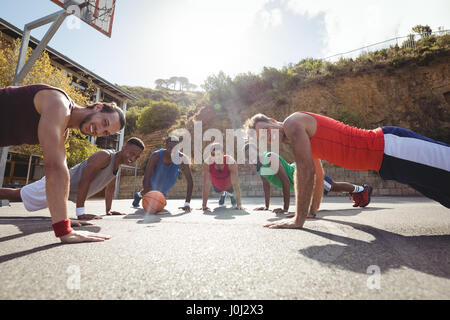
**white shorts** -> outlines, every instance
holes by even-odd
[[[24,205],[27,211],[37,211],[48,207],[46,196],[46,181],[44,176],[43,178],[31,184],[25,186],[20,190],[20,194]]]

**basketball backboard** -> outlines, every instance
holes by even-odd
[[[75,13],[75,14],[79,13],[79,18],[96,29],[109,37],[111,37],[113,21],[114,17],[115,5],[116,0],[50,0],[65,9],[70,9],[71,5],[80,6],[80,11]]]

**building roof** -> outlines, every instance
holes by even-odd
[[[138,100],[137,98],[119,87],[113,84],[89,70],[52,48],[47,46],[46,50],[51,60],[55,65],[81,79],[82,80],[89,80],[99,87],[107,94],[121,101],[128,100]],[[0,18],[0,31],[14,39],[22,38],[23,31],[4,20]],[[39,44],[39,40],[31,36],[29,46],[34,49]]]

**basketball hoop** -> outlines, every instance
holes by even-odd
[[[67,10],[72,6],[77,6],[79,10],[76,15],[83,21],[102,33],[109,37],[111,37],[113,22],[114,18],[115,4],[116,0],[50,0],[53,2],[63,8]]]

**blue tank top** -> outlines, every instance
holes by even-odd
[[[162,192],[166,197],[166,193],[173,187],[176,182],[177,177],[179,172],[179,166],[172,162],[170,165],[165,165],[163,159],[163,153],[164,149],[158,150],[159,155],[159,159],[154,169],[150,182],[150,186],[152,190],[156,190]]]

